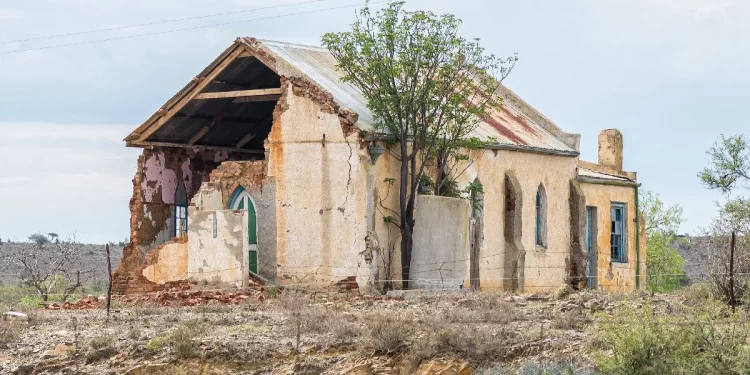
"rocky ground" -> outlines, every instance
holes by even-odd
[[[593,367],[583,349],[588,341],[593,312],[610,312],[625,303],[636,303],[641,296],[615,297],[597,293],[578,293],[557,298],[553,295],[520,295],[455,293],[411,299],[355,296],[348,294],[304,294],[267,289],[245,293],[199,298],[187,291],[179,292],[184,298],[145,297],[115,300],[110,318],[101,307],[73,310],[31,310],[26,317],[7,316],[0,327],[0,373],[27,374],[293,374],[467,374],[471,373],[502,374],[518,373],[514,368],[531,363],[575,367],[580,374]],[[174,306],[189,300],[194,306]],[[90,300],[79,307],[96,307]]]

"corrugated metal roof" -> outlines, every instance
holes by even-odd
[[[168,110],[179,103],[197,84],[223,61],[244,45],[253,48],[261,47],[277,60],[277,72],[283,76],[299,76],[317,84],[320,88],[330,93],[338,105],[359,114],[356,126],[363,130],[371,131],[375,120],[367,105],[367,101],[356,86],[341,81],[343,74],[336,66],[336,60],[327,50],[320,47],[249,38],[238,38],[236,42],[171,99],[158,111],[126,138],[126,141],[135,140],[150,127]],[[506,98],[500,110],[494,110],[482,119],[473,136],[486,140],[491,137],[497,139],[499,146],[540,151],[549,150],[567,155],[578,155],[577,141],[564,140],[566,136],[577,136],[566,133],[503,86],[497,96]],[[220,78],[234,82],[242,78],[252,79],[244,76],[245,68],[254,64],[261,65],[257,59],[244,57],[237,59],[221,73]],[[172,139],[167,133],[176,126],[189,127],[191,131],[201,126],[199,121],[181,120],[181,124],[172,123],[173,126],[160,130],[157,136]],[[211,104],[189,102],[185,107],[190,112],[215,112],[208,107],[214,104],[221,104],[219,100]],[[204,91],[209,92],[223,89],[221,83],[211,83]],[[256,82],[254,78],[252,84],[259,84],[264,87],[276,86],[268,82]],[[281,64],[290,69],[280,69]]]
[[[367,101],[359,89],[352,85],[341,81],[343,74],[336,66],[337,62],[333,56],[324,48],[264,40],[258,40],[279,57],[307,76],[322,88],[330,93],[340,106],[350,109],[359,115],[357,126],[363,130],[372,130],[373,117],[367,106]]]
[[[578,167],[578,176],[597,179],[604,180],[618,181],[625,182],[632,182],[632,180],[624,177],[611,175],[598,172],[588,169]]]
[[[356,125],[362,130],[372,130],[373,116],[367,106],[367,101],[357,87],[341,81],[342,73],[336,66],[336,59],[325,49],[318,47],[264,40],[258,40],[272,52],[305,75],[322,88],[331,93],[340,106],[350,109],[359,114],[359,119]],[[478,138],[486,140],[490,137],[497,139],[500,144],[514,145],[531,148],[556,150],[574,153],[577,151],[552,134],[543,127],[522,114],[522,111],[505,101],[499,111],[491,111],[488,116],[482,118],[474,134]]]

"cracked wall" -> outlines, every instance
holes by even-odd
[[[156,148],[154,149],[144,149],[137,162],[137,169],[133,182],[133,193],[130,203],[131,220],[130,225],[130,241],[123,251],[123,257],[119,266],[113,276],[113,293],[125,293],[145,291],[155,288],[150,281],[144,278],[142,272],[146,256],[158,246],[170,240],[174,234],[174,225],[173,218],[175,195],[178,185],[182,184],[189,198],[200,188],[202,181],[208,181],[210,172],[225,160],[237,157],[221,151],[203,151],[190,149]]]
[[[268,139],[268,175],[276,180],[276,215],[277,227],[276,238],[278,271],[277,278],[280,282],[326,285],[332,281],[358,275],[363,280],[369,273],[369,267],[361,254],[365,249],[365,238],[367,234],[368,168],[362,163],[370,161],[365,149],[359,148],[359,133],[344,124],[353,120],[341,115],[347,111],[329,106],[330,98],[295,81],[284,78],[282,84],[286,92],[274,117],[274,124]]]

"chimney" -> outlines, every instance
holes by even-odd
[[[598,164],[620,171],[623,171],[623,138],[621,132],[616,129],[605,129],[599,134],[598,143]]]

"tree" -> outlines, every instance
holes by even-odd
[[[739,301],[747,297],[750,290],[750,199],[740,198],[730,198],[720,206],[718,214],[709,227],[705,229],[703,234],[708,238],[710,265],[709,275],[715,290],[725,301]],[[734,253],[730,251],[733,232],[735,236]],[[734,255],[733,260],[730,255]]]
[[[424,180],[428,163],[435,167],[436,193],[456,177],[448,163],[461,161],[467,156],[458,150],[473,143],[467,137],[490,108],[502,105],[494,96],[501,82],[509,74],[517,60],[515,56],[503,60],[485,52],[478,39],[468,40],[457,35],[461,21],[452,15],[439,16],[423,11],[410,12],[403,10],[403,2],[396,2],[373,14],[367,6],[361,10],[350,31],[324,34],[323,43],[335,58],[344,74],[342,80],[360,88],[376,120],[375,129],[384,134],[397,149],[388,151],[400,161],[398,223],[401,235],[402,276],[404,287],[408,287],[409,270],[415,214],[415,200],[420,182]]]
[[[706,187],[713,189],[719,189],[725,193],[730,193],[736,187],[743,186],[747,187],[746,183],[750,182],[750,145],[743,135],[732,136],[726,137],[722,134],[721,141],[712,146],[707,153],[711,158],[711,165],[698,173],[698,176]]]
[[[78,268],[81,263],[79,258],[81,247],[75,240],[60,241],[55,237],[53,242],[50,238],[40,234],[29,235],[30,242],[4,246],[4,261],[11,266],[17,267],[20,280],[25,284],[34,288],[43,301],[48,301],[50,295],[59,293],[64,301],[74,292],[82,286],[81,273],[87,271],[82,271]]]
[[[726,136],[722,135],[720,141],[714,144],[707,153],[712,158],[709,166],[697,174],[706,188],[721,190],[727,197],[727,201],[719,207],[719,215],[705,231],[709,238],[709,245],[711,250],[711,277],[717,290],[732,306],[746,294],[750,280],[747,276],[750,271],[750,200],[732,195],[736,188],[747,188],[750,181],[750,144],[743,135]]]
[[[665,207],[658,194],[647,190],[641,190],[639,199],[640,211],[644,217],[646,225],[645,229],[646,239],[647,269],[647,288],[653,292],[667,292],[679,288],[686,277],[684,270],[684,260],[673,246],[679,226],[684,222],[682,208],[676,204],[669,207]]]

